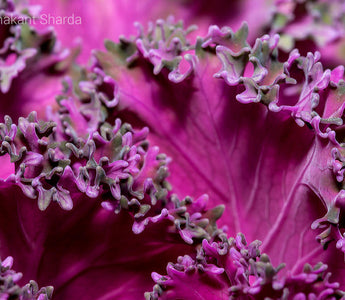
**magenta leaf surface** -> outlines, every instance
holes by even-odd
[[[77,297],[86,299],[124,297],[128,299],[136,299],[151,287],[150,273],[156,269],[163,270],[166,263],[175,259],[179,253],[191,252],[193,242],[199,243],[205,238],[209,239],[216,227],[215,223],[222,213],[222,206],[210,210],[206,209],[207,196],[192,200],[189,196],[181,200],[170,192],[170,184],[166,181],[168,160],[164,154],[160,154],[158,147],[151,147],[146,139],[148,128],[136,129],[117,118],[117,85],[97,67],[86,73],[82,72],[67,80],[64,93],[58,97],[59,109],[49,111],[52,121],[46,122],[37,119],[36,113],[32,113],[26,118],[20,118],[18,124],[14,124],[9,116],[5,117],[5,122],[0,124],[0,148],[3,166],[1,182],[1,198],[7,200],[0,203],[1,227],[5,229],[7,222],[13,224],[10,229],[2,231],[0,235],[0,250],[3,256],[11,253],[24,275],[23,280],[34,278],[41,284],[54,284],[54,297],[58,299]],[[135,283],[137,288],[121,288]],[[85,286],[90,286],[89,293],[85,296]],[[160,260],[155,259],[156,255],[160,256]],[[161,259],[166,260],[162,266]]]
[[[43,11],[22,1],[0,1],[1,18],[10,17],[11,24],[1,25],[0,72],[1,117],[0,132],[0,262],[0,299],[139,299],[144,296],[148,299],[344,299],[345,207],[344,177],[345,163],[344,132],[345,86],[344,67],[338,64],[339,57],[329,58],[322,47],[343,47],[344,4],[340,1],[279,0],[275,1],[199,1],[154,1],[87,1],[80,10],[78,1],[32,1],[43,4]],[[56,24],[54,32],[41,22],[53,11],[56,15],[78,14],[81,24]],[[20,19],[30,21],[36,15],[40,21],[36,26],[14,22]],[[71,48],[66,51],[56,39],[55,31],[62,43]],[[81,49],[74,39],[77,33],[81,38]],[[104,39],[105,51],[99,50]],[[108,26],[116,19],[116,26]]]
[[[339,221],[339,205],[334,204],[341,193],[332,167],[332,153],[341,147],[335,137],[337,129],[342,120],[330,116],[343,107],[337,104],[332,107],[332,93],[342,93],[330,80],[338,71],[323,70],[318,60],[319,54],[300,56],[297,51],[292,52],[285,63],[277,60],[277,38],[262,37],[251,47],[245,42],[246,30],[242,29],[236,34],[230,31],[227,36],[223,30],[203,47],[197,43],[193,53],[195,61],[194,72],[181,83],[172,82],[166,72],[156,76],[150,65],[151,61],[144,55],[138,58],[137,65],[131,69],[112,64],[120,55],[115,46],[107,53],[96,53],[97,63],[119,83],[120,105],[124,114],[133,114],[133,121],[149,127],[151,131],[149,139],[172,158],[170,182],[178,195],[194,194],[204,190],[210,197],[210,205],[225,204],[226,208],[220,223],[232,235],[243,231],[249,240],[259,239],[263,241],[263,251],[269,254],[274,265],[284,262],[291,274],[300,274],[306,262],[314,265],[321,261],[332,267],[333,278],[341,283],[343,268],[336,263],[342,256],[334,241],[341,239],[341,234],[328,232],[316,238],[319,232],[312,230],[318,227],[322,228],[328,225],[315,225],[314,221],[324,216],[327,224],[331,223],[328,231],[341,230],[343,224]],[[300,94],[299,98],[293,97],[293,89]],[[225,82],[214,77],[225,77]],[[335,210],[338,216],[331,220]]]

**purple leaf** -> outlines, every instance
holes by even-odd
[[[193,76],[178,84],[168,80],[166,72],[154,77],[150,67],[144,62],[131,69],[117,66],[113,68],[109,62],[116,60],[118,53],[97,53],[98,65],[118,82],[120,95],[120,107],[125,115],[131,113],[140,125],[148,126],[151,132],[149,139],[154,144],[159,144],[161,149],[174,159],[170,169],[170,181],[177,195],[196,194],[202,190],[210,196],[210,206],[225,204],[225,212],[219,223],[227,228],[230,236],[242,231],[250,240],[259,239],[263,241],[263,250],[269,254],[274,265],[284,262],[291,274],[301,273],[306,262],[314,265],[321,261],[329,265],[333,274],[333,280],[341,280],[344,268],[336,262],[343,257],[333,240],[341,238],[335,234],[330,234],[328,239],[317,238],[318,233],[311,228],[314,221],[331,211],[340,190],[333,172],[329,168],[333,149],[338,147],[331,126],[319,124],[320,102],[332,101],[321,91],[329,88],[330,70],[323,71],[318,61],[318,54],[299,57],[294,51],[285,64],[277,61],[277,44],[266,37],[259,41],[263,46],[255,45],[250,51],[252,57],[258,57],[257,63],[269,71],[261,76],[257,84],[253,81],[249,83],[263,97],[249,102],[260,101],[267,105],[274,102],[283,104],[280,109],[251,103],[245,106],[234,99],[243,91],[237,86],[230,86],[212,77],[220,68],[220,62],[214,54],[195,48],[197,62]],[[297,81],[302,92],[298,102],[277,90],[273,98],[266,96],[270,89],[288,86]],[[245,86],[250,78],[243,67],[238,76],[243,79]],[[342,227],[340,220],[334,220],[330,226],[336,231]],[[294,121],[301,125],[309,122],[315,131],[306,126],[299,128]],[[306,81],[294,74],[305,74]],[[330,186],[334,186],[334,193],[330,195]],[[287,69],[298,68],[290,74]],[[294,80],[285,81],[288,76]],[[319,102],[314,102],[317,95]],[[276,66],[280,68],[276,73]]]
[[[344,187],[344,67],[331,67],[317,49],[343,39],[343,5],[338,1],[276,1],[272,11],[261,1],[175,2],[168,6],[166,1],[122,2],[107,3],[90,1],[81,7],[76,1],[48,3],[42,0],[44,11],[62,15],[78,13],[82,24],[55,25],[63,43],[76,49],[64,52],[55,41],[55,35],[40,22],[35,29],[26,25],[5,25],[0,60],[0,87],[4,100],[11,99],[11,106],[2,111],[16,117],[37,107],[39,111],[61,88],[56,83],[64,74],[64,88],[57,98],[57,104],[47,111],[48,122],[39,119],[34,112],[14,123],[8,115],[0,125],[0,153],[2,166],[0,175],[0,254],[5,257],[11,255],[24,275],[14,273],[3,280],[6,293],[17,292],[27,298],[45,299],[51,296],[51,288],[39,290],[34,281],[20,289],[22,282],[32,277],[41,285],[54,284],[56,299],[139,299],[151,287],[150,272],[156,284],[152,292],[145,295],[150,299],[211,299],[260,298],[322,299],[343,297],[345,268],[342,262],[345,250],[344,223],[345,196]],[[7,1],[0,4],[3,15],[28,19],[39,14],[37,7]],[[93,51],[89,69],[82,66],[69,67],[78,49],[72,40],[77,32],[84,40],[84,51],[78,60],[85,62],[91,49],[98,48],[103,38],[118,39],[105,41],[106,52]],[[199,24],[199,29],[167,17],[172,12],[178,17]],[[13,262],[11,258],[5,260],[0,271],[7,273]],[[233,28],[210,25],[210,19]],[[139,24],[156,17],[157,21],[146,26]],[[311,48],[304,46],[310,37],[314,42]],[[24,98],[28,105],[14,109]],[[253,242],[248,245],[241,231]],[[130,20],[140,22],[128,27]],[[303,48],[292,50],[294,44]]]

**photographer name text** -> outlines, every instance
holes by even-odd
[[[16,25],[27,24],[34,25],[38,24],[45,25],[81,25],[82,23],[82,18],[73,14],[68,16],[61,16],[49,14],[42,14],[38,17],[32,18],[28,17],[26,18],[22,17],[22,18],[19,17],[15,18],[11,16],[4,16],[0,17],[0,25]]]

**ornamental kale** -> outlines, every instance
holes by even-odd
[[[0,198],[0,299],[187,299],[345,299],[345,138],[344,131],[345,89],[345,4],[342,0],[209,1],[88,1],[81,7],[78,1],[49,1],[2,0],[0,4],[1,47],[0,52]],[[77,15],[82,24],[72,22]]]

